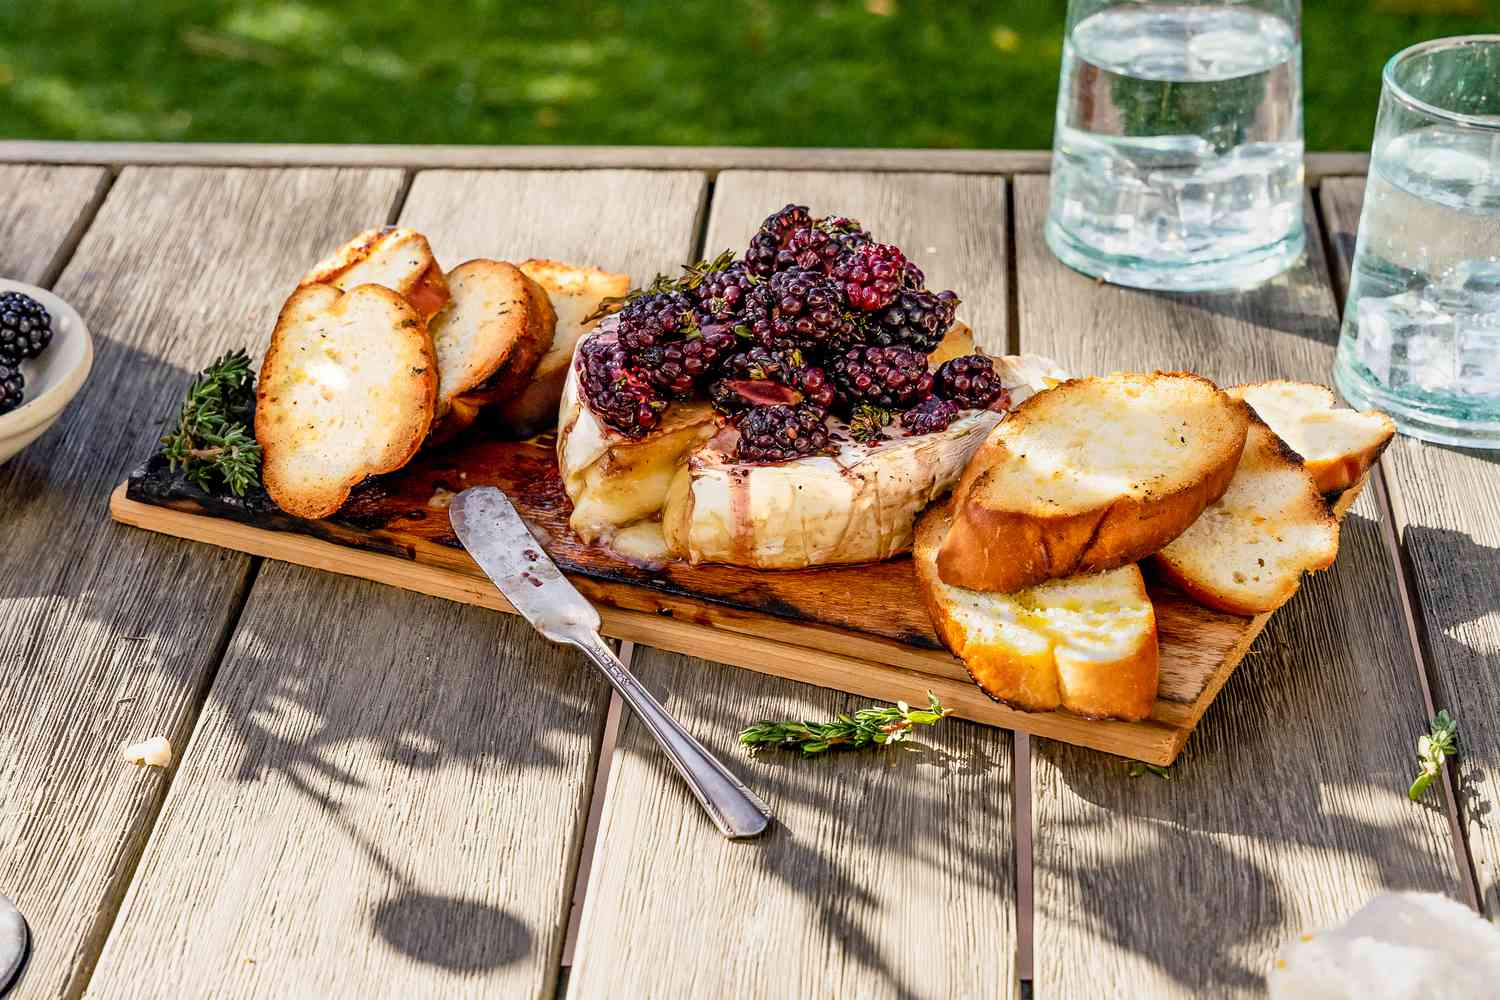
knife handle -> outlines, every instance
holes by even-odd
[[[765,830],[771,817],[770,809],[740,782],[724,765],[673,719],[649,691],[630,673],[596,633],[585,636],[570,636],[569,640],[597,666],[650,731],[715,824],[726,837],[735,839],[756,837]]]

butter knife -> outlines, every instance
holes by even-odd
[[[470,555],[522,616],[549,641],[576,646],[605,676],[654,736],[714,823],[727,838],[749,838],[761,834],[769,823],[770,809],[676,722],[601,640],[599,614],[557,569],[502,491],[493,487],[476,487],[463,491],[450,503],[449,517],[456,534]]]

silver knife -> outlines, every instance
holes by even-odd
[[[654,736],[720,831],[728,838],[751,838],[765,831],[771,815],[769,808],[676,722],[601,640],[599,614],[557,569],[501,489],[478,486],[464,491],[451,501],[449,517],[456,534],[470,555],[521,615],[549,641],[576,646],[601,671]]]

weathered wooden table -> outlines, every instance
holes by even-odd
[[[1279,942],[1347,915],[1382,888],[1436,889],[1500,915],[1500,833],[1490,807],[1500,783],[1500,465],[1493,456],[1398,440],[1344,528],[1341,560],[1277,614],[1166,780],[1129,777],[1121,759],[953,721],[905,751],[812,761],[740,753],[735,732],[761,716],[826,716],[856,698],[638,647],[632,669],[774,806],[780,822],[758,843],[723,842],[631,718],[618,723],[605,685],[511,617],[118,527],[106,519],[106,494],[152,446],[192,371],[229,346],[263,347],[278,305],[306,263],[362,226],[395,220],[427,231],[448,264],[473,256],[551,256],[644,275],[740,240],[750,223],[792,199],[858,217],[910,249],[939,285],[957,287],[986,346],[1051,354],[1073,371],[1189,367],[1221,380],[1328,377],[1362,185],[1360,157],[1311,157],[1307,263],[1253,293],[1169,297],[1098,285],[1058,265],[1042,244],[1046,155],[867,151],[136,146],[0,142],[0,274],[52,287],[85,315],[100,348],[92,379],[61,425],[0,472],[0,879],[30,920],[37,942],[23,997],[256,996],[1010,996],[1027,980],[1036,997],[1255,996]],[[1466,752],[1456,777],[1419,805],[1403,795],[1433,703],[1459,717]],[[167,734],[179,755],[165,772],[120,763],[122,742]]]

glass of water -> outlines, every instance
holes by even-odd
[[[1153,289],[1198,290],[1246,287],[1276,275],[1294,264],[1304,249],[1300,0],[1070,0],[1061,73],[1046,238],[1055,255],[1072,268],[1117,284]]]
[[[1500,35],[1442,39],[1407,48],[1387,63],[1335,372],[1337,387],[1353,404],[1386,410],[1403,432],[1432,441],[1500,449]]]

